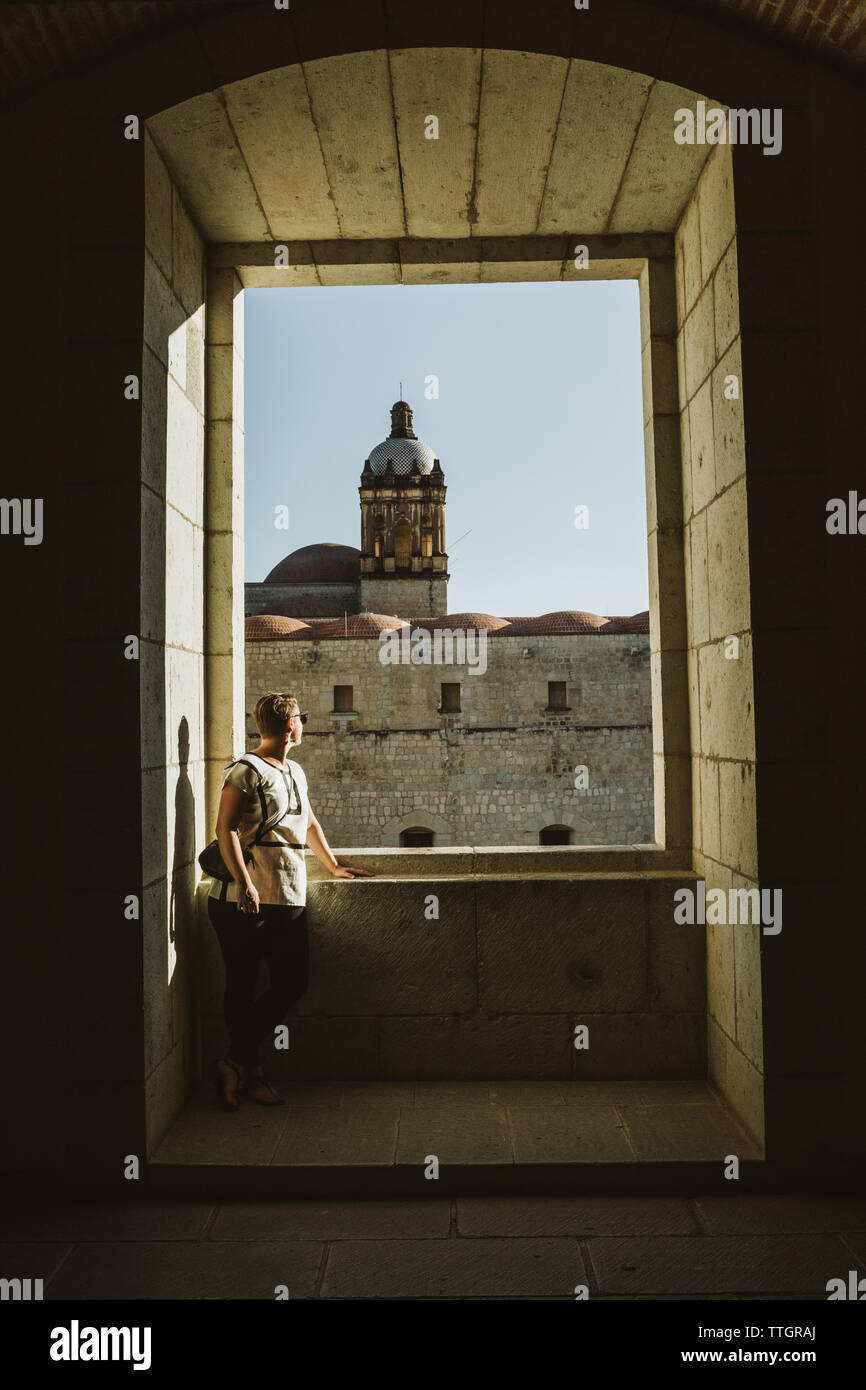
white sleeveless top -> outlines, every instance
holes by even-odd
[[[243,851],[249,848],[253,858],[247,864],[247,870],[263,904],[304,906],[306,901],[306,883],[305,846],[309,816],[306,775],[301,765],[288,759],[288,771],[281,770],[252,752],[244,755],[255,767],[239,761],[235,763],[224,778],[223,786],[232,785],[247,793],[237,830]],[[283,816],[265,835],[258,845],[251,844],[262,822],[264,810],[268,818],[274,816],[281,807],[285,809]],[[237,902],[238,888],[233,879],[227,885],[224,901]],[[213,879],[209,897],[222,898],[223,883]]]

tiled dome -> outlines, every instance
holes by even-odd
[[[447,615],[438,618],[420,619],[413,626],[430,630],[441,629],[462,630],[470,629],[492,631],[496,631],[510,627],[507,620],[490,614],[474,612]]]
[[[389,460],[393,461],[394,473],[398,475],[411,475],[416,465],[420,474],[429,474],[433,471],[436,460],[433,450],[425,443],[417,438],[412,427],[412,410],[406,402],[398,401],[391,407],[392,427],[391,435],[371,450],[366,465],[374,475],[381,476],[386,473]]]
[[[322,582],[356,582],[360,573],[360,551],[353,547],[335,543],[317,543],[296,550],[283,559],[267,576],[264,582],[275,584],[298,584]]]
[[[577,610],[563,610],[545,614],[511,626],[508,635],[558,635],[595,633],[608,622],[606,617]]]
[[[271,614],[250,615],[245,620],[245,639],[250,641],[265,640],[272,640],[293,635],[297,633],[310,634],[311,630],[308,625],[295,618]]]
[[[610,617],[600,630],[603,634],[649,634],[649,614],[648,610],[628,617]]]
[[[318,638],[329,639],[375,637],[382,631],[400,629],[406,625],[406,620],[393,616],[369,613],[348,614],[348,615],[316,626],[315,632],[310,634]]]

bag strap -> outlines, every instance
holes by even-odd
[[[285,808],[279,809],[275,816],[269,818],[267,814],[267,807],[264,792],[262,775],[258,768],[245,756],[236,761],[252,767],[258,778],[257,791],[259,796],[262,818],[260,826],[254,838],[249,844],[256,845],[284,818],[291,799],[289,795]]]
[[[281,814],[266,826],[264,824],[252,843],[259,843],[267,833],[282,821],[287,813],[292,813],[292,795],[296,796],[298,801],[297,814],[302,813],[302,800],[300,790],[291,770],[273,768],[271,764],[266,764],[274,771],[280,771],[282,775],[287,797],[286,803]],[[307,851],[307,847],[299,842],[286,841],[287,845],[300,850],[304,855]],[[258,789],[263,808],[265,804],[260,773]],[[258,757],[258,754],[251,754],[252,757]],[[248,761],[243,758],[237,761]]]

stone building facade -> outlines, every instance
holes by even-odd
[[[353,635],[357,619],[344,623],[352,636],[338,637],[278,629],[292,620],[247,620],[246,673],[249,747],[258,741],[251,712],[260,693],[270,689],[292,689],[310,716],[296,756],[307,771],[311,800],[332,844],[343,847],[412,844],[491,845],[643,843],[652,841],[653,805],[649,675],[649,636],[645,634],[502,635],[509,627],[487,634],[485,672],[467,665],[383,665],[379,634]],[[565,709],[552,705],[565,686]]]
[[[391,408],[392,434],[370,452],[360,479],[361,549],[330,543],[303,547],[281,561],[262,584],[246,585],[246,701],[248,746],[258,741],[252,710],[266,689],[293,690],[310,715],[298,756],[308,774],[312,801],[332,843],[341,847],[649,843],[653,840],[653,779],[648,614],[613,619],[569,609],[529,619],[477,613],[448,615],[444,476],[438,458],[414,433],[411,407],[401,400]],[[398,660],[387,658],[396,641]]]

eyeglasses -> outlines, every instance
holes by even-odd
[[[290,717],[292,721],[296,719],[300,720],[301,724],[305,725],[308,720],[309,716],[309,712],[301,712],[303,713],[296,714]]]

